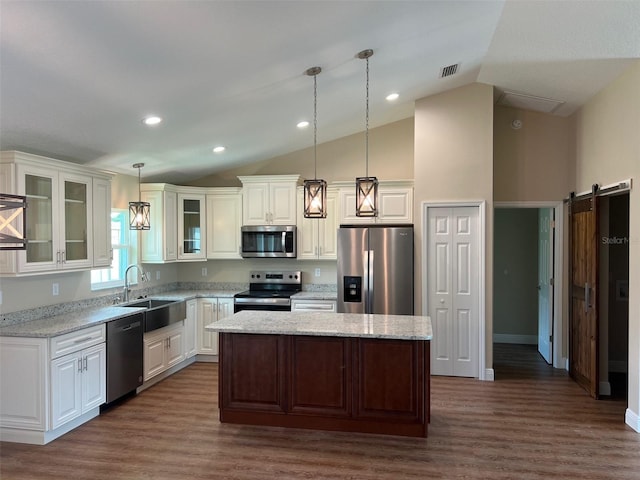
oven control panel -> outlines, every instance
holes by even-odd
[[[275,284],[301,284],[301,271],[250,271],[250,283]]]

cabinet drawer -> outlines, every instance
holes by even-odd
[[[313,311],[332,312],[336,312],[336,301],[317,301],[319,300],[312,301],[294,300],[292,303],[292,311]]]
[[[75,352],[94,345],[104,342],[106,338],[105,325],[101,324],[96,326],[87,328],[51,338],[50,345],[51,359]]]

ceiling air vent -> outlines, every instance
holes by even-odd
[[[459,67],[459,63],[451,65],[442,68],[440,74],[440,78],[443,78],[454,75],[457,71]]]

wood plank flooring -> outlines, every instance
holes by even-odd
[[[429,437],[425,439],[228,425],[217,422],[217,364],[196,363],[46,446],[0,443],[0,476],[1,480],[78,479],[112,480],[237,479],[470,479],[640,479],[640,435],[624,424],[625,401],[593,400],[562,371],[555,370],[543,363],[531,346],[496,346],[496,382],[482,382],[471,379],[436,377],[432,378],[432,413]]]

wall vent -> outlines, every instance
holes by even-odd
[[[454,75],[456,73],[457,73],[459,67],[459,63],[451,65],[442,68],[440,74],[440,78],[443,78]]]

